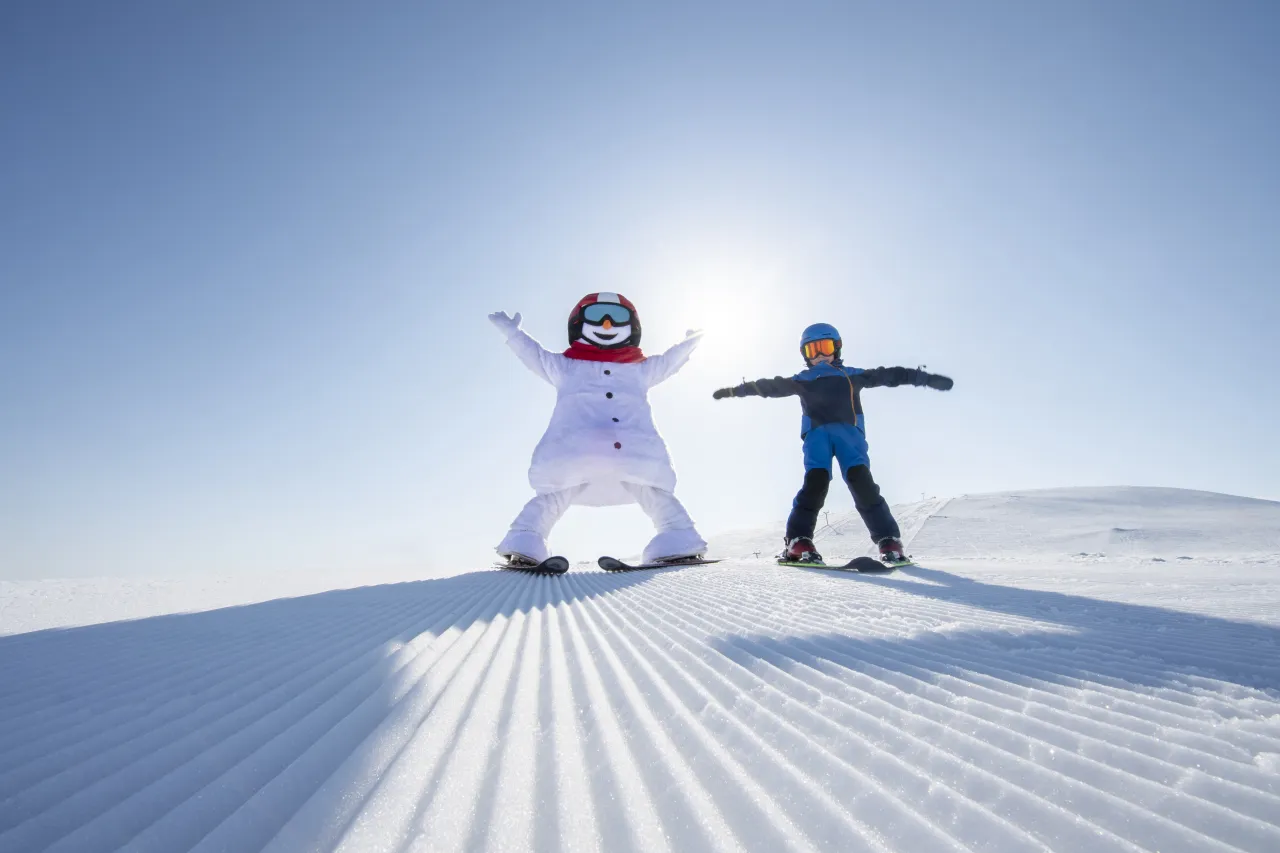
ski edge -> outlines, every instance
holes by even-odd
[[[844,564],[809,563],[794,561],[778,561],[777,565],[792,567],[846,571],[870,574],[891,572],[899,568],[912,566],[916,564],[912,561],[883,562],[870,557],[858,557]],[[859,565],[865,566],[859,569]]]
[[[645,569],[680,569],[685,566],[705,566],[722,561],[716,560],[686,560],[667,562],[640,562],[640,564],[630,564],[630,562],[624,562],[615,557],[604,556],[595,561],[595,565],[606,571],[639,571]]]

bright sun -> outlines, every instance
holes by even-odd
[[[750,350],[754,340],[765,326],[767,319],[752,291],[759,289],[748,282],[733,282],[727,273],[722,276],[701,276],[699,281],[691,279],[681,285],[681,293],[677,302],[679,316],[689,318],[688,325],[692,328],[700,328],[705,332],[706,338],[700,358],[712,358],[716,360],[734,361]]]

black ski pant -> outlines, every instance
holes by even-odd
[[[853,496],[856,508],[863,520],[873,542],[878,542],[885,538],[900,538],[900,530],[868,467],[864,465],[851,466],[845,473],[845,480]],[[793,507],[787,523],[786,538],[790,540],[797,537],[813,538],[818,515],[824,505],[832,475],[826,468],[814,468],[806,471],[803,485],[793,501]]]

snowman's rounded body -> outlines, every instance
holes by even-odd
[[[544,375],[557,389],[557,401],[546,431],[535,449],[529,473],[530,484],[539,495],[583,486],[573,503],[595,506],[629,504],[636,499],[621,486],[625,482],[650,486],[669,492],[674,491],[676,476],[664,441],[654,424],[647,394],[656,373],[652,359],[637,363],[618,363],[578,360],[546,351],[538,358]]]
[[[702,554],[707,548],[688,514],[673,494],[676,478],[664,441],[654,425],[647,391],[676,372],[688,360],[700,337],[696,332],[661,354],[644,358],[637,347],[625,356],[615,348],[612,357],[641,359],[609,361],[600,349],[569,347],[582,358],[547,351],[508,318],[502,325],[509,345],[527,367],[556,388],[557,400],[550,422],[533,455],[528,479],[537,494],[527,502],[496,549],[503,556],[518,555],[538,563],[549,555],[545,537],[570,505],[605,506],[638,503],[655,525],[656,533],[643,552],[646,561]]]

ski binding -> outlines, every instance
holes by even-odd
[[[513,561],[497,564],[497,568],[534,574],[547,575],[559,575],[565,573],[569,567],[569,562],[567,558],[560,556],[551,556],[539,563],[531,561]]]

